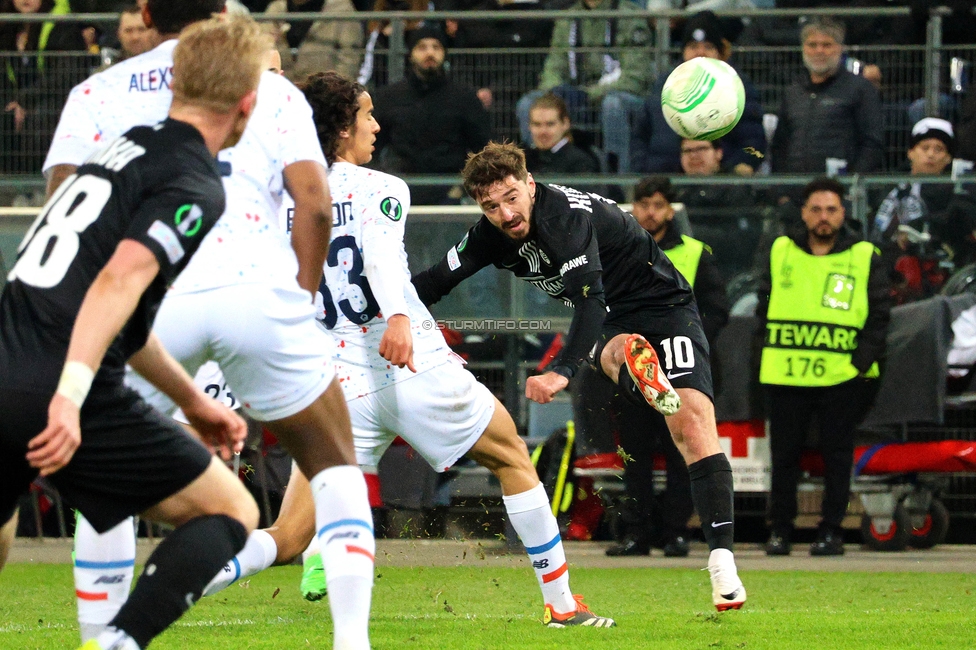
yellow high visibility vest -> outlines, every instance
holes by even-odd
[[[865,324],[868,314],[868,284],[871,260],[877,249],[870,242],[860,242],[842,252],[820,256],[807,253],[785,235],[774,241],[770,257],[771,286],[760,372],[760,383],[804,387],[834,386],[858,376],[858,371],[851,363],[851,352],[857,348],[857,336]],[[875,362],[865,376],[878,377],[879,370]]]
[[[702,254],[705,247],[704,243],[685,235],[681,235],[682,243],[670,249],[663,251],[668,258],[693,288]]]

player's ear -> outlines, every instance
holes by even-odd
[[[154,28],[154,25],[150,11],[147,3],[142,7],[141,14],[144,23],[147,28],[150,29]]]
[[[257,102],[257,90],[255,89],[248,93],[239,101],[238,108],[241,113],[249,117],[252,114]]]
[[[535,182],[533,177],[531,173],[527,173],[526,183],[527,183],[530,192],[530,196],[534,198],[535,194]]]

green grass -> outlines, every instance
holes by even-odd
[[[574,569],[572,582],[596,612],[614,616],[619,626],[611,630],[585,629],[550,630],[541,626],[541,599],[531,572],[517,568],[380,568],[375,588],[371,636],[375,649],[540,648],[636,648],[817,650],[927,648],[971,648],[976,646],[976,575],[959,574],[754,572],[745,575],[750,600],[742,611],[717,614],[711,606],[707,572],[684,569]],[[299,567],[275,568],[203,601],[153,644],[153,649],[331,648],[331,629],[327,602],[305,603],[298,594]],[[70,566],[10,565],[0,577],[0,645],[1,649],[72,648],[78,646]]]

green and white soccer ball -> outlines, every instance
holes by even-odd
[[[681,64],[669,75],[663,87],[661,99],[664,118],[672,129],[683,138],[697,140],[715,140],[725,135],[735,127],[744,112],[745,96],[743,83],[734,69],[722,60],[704,57],[697,57]]]

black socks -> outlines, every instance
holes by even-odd
[[[110,624],[131,636],[142,648],[174,622],[198,600],[207,584],[243,547],[247,538],[247,531],[239,521],[225,515],[198,517],[181,526],[167,536],[149,558],[135,588],[126,603]]]
[[[734,531],[733,502],[733,483],[731,466],[724,453],[718,453],[691,464],[688,469],[691,480],[692,499],[700,518],[703,533],[710,550],[721,548],[732,550]]]

